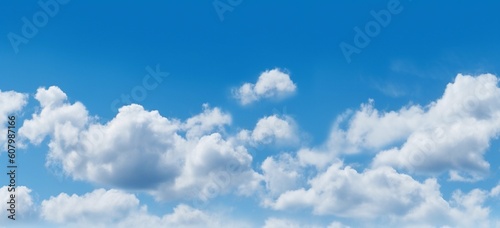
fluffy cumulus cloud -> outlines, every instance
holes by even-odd
[[[297,190],[288,191],[281,195],[272,206],[274,209],[282,209],[296,207],[312,207],[314,212],[321,215],[326,214],[332,214],[347,217],[353,217],[370,218],[375,217],[383,212],[388,213],[403,213],[407,212],[418,203],[423,201],[427,191],[435,191],[437,186],[434,179],[422,184],[415,181],[409,176],[405,175],[400,175],[394,170],[390,168],[381,168],[360,173],[348,166],[343,168],[340,162],[329,167],[326,171],[309,181],[311,187],[307,189],[302,188]]]
[[[0,104],[3,104],[0,108],[0,117],[2,117],[1,121],[5,121],[6,117],[10,114],[12,114],[15,112],[19,111],[26,105],[28,96],[26,94],[20,93],[13,91],[0,91]]]
[[[133,195],[116,190],[111,190],[107,191],[103,189],[98,189],[90,193],[80,196],[74,194],[70,196],[65,193],[62,193],[55,197],[45,200],[41,204],[41,215],[45,220],[57,223],[87,223],[91,221],[112,223],[127,216],[131,211],[137,209],[140,201]]]
[[[237,100],[238,99],[241,104],[246,105],[265,98],[282,98],[290,95],[295,92],[296,88],[297,88],[294,82],[290,79],[290,75],[278,69],[272,69],[274,70],[269,70],[262,73],[255,84],[251,83],[245,83],[240,87],[233,90],[233,94]]]
[[[488,191],[475,189],[466,194],[459,191],[455,192],[452,199],[448,201],[443,199],[436,179],[431,178],[421,182],[414,180],[411,176],[399,173],[390,167],[380,167],[359,172],[352,168],[341,163],[336,163],[309,181],[309,187],[284,192],[273,202],[267,205],[276,210],[285,210],[310,208],[315,215],[331,215],[363,221],[379,223],[390,225],[409,226],[416,225],[420,227],[437,226],[469,227],[473,225],[488,225],[489,209],[483,204],[486,198],[490,196]]]
[[[40,102],[41,110],[33,115],[31,119],[26,120],[19,134],[35,144],[48,137],[50,140],[47,164],[61,166],[64,173],[78,180],[84,180],[103,185],[125,189],[137,189],[146,191],[161,199],[193,198],[202,197],[207,198],[203,192],[213,191],[215,185],[219,194],[235,189],[243,195],[252,192],[251,188],[257,188],[261,177],[250,168],[252,158],[247,152],[245,147],[227,139],[224,135],[223,127],[231,122],[231,116],[217,108],[211,108],[205,104],[203,112],[184,121],[162,117],[158,111],[145,111],[142,106],[134,104],[120,108],[116,117],[105,123],[100,123],[90,116],[84,105],[78,102],[71,104],[64,93],[58,87],[51,87],[47,89],[40,88],[35,97]]]
[[[240,131],[237,137],[241,141],[249,143],[253,145],[265,144],[284,145],[297,145],[299,142],[299,138],[297,126],[294,120],[290,116],[286,116],[270,115],[272,116],[267,116],[260,119],[253,130],[244,130]]]
[[[14,115],[18,112],[27,104],[27,100],[28,96],[26,94],[20,93],[13,91],[0,91],[0,132],[7,132],[6,127],[9,120],[8,117]],[[0,137],[0,145],[5,148],[6,138],[4,137]],[[5,151],[2,149],[0,152]],[[20,124],[16,124],[17,127]]]
[[[474,181],[483,177],[488,172],[489,164],[485,161],[484,156],[492,140],[497,138],[500,128],[500,91],[497,78],[489,73],[477,76],[457,75],[454,82],[448,84],[442,97],[426,106],[408,105],[396,111],[378,111],[371,100],[356,111],[348,111],[338,117],[333,126],[330,137],[322,146],[300,149],[295,156],[291,156],[283,162],[278,163],[275,158],[268,158],[262,166],[267,190],[274,193],[263,199],[262,205],[277,210],[310,210],[315,215],[341,217],[362,222],[363,227],[368,224],[380,224],[403,227],[489,227],[493,224],[491,212],[486,202],[499,195],[498,186],[490,190],[474,189],[465,193],[457,189],[448,200],[443,197],[437,179],[433,177],[420,181],[413,178],[410,174],[417,173],[434,175],[449,172],[449,180]],[[270,185],[273,181],[271,173],[286,184],[295,181],[294,173],[302,173],[309,169],[316,170],[316,175],[308,180],[306,186],[293,186],[277,190]],[[358,153],[367,153],[375,157],[370,165],[362,171],[357,170],[339,160],[339,158]]]
[[[500,131],[500,88],[498,88],[498,78],[490,74],[475,76],[463,75],[459,74],[452,83],[448,84],[442,97],[426,106],[410,105],[395,111],[380,111],[375,109],[373,100],[361,105],[360,109],[354,112],[347,112],[339,117],[331,132],[330,138],[322,149],[300,151],[299,156],[305,162],[319,166],[327,165],[326,161],[342,154],[351,154],[369,151],[377,154],[373,162],[373,166],[391,166],[413,172],[424,174],[436,174],[448,172],[451,180],[464,181],[474,181],[480,179],[486,175],[489,169],[489,164],[483,156],[489,147],[491,141],[497,138]],[[328,159],[316,159],[322,157]],[[348,127],[342,128],[343,124]]]
[[[182,204],[177,205],[172,212],[159,216],[149,213],[147,207],[140,204],[139,200],[135,195],[112,189],[110,190],[98,189],[83,195],[68,195],[64,193],[46,200],[41,203],[40,212],[41,218],[45,221],[49,222],[51,226],[58,225],[62,227],[152,227],[228,227],[232,226],[237,227],[249,227],[249,225],[243,222],[224,218],[222,214],[210,213]]]
[[[19,132],[20,136],[24,137],[30,140],[31,143],[38,144],[45,138],[45,136],[56,131],[60,131],[62,125],[66,125],[66,128],[76,129],[81,128],[89,121],[88,113],[82,103],[78,102],[71,104],[66,103],[67,97],[65,93],[57,87],[53,86],[47,89],[39,88],[34,98],[40,103],[41,112],[33,114],[32,118],[24,122],[22,127]],[[76,141],[79,138],[75,138],[72,140]],[[69,138],[74,135],[70,135],[66,137]]]
[[[18,186],[14,189],[8,186],[4,186],[0,188],[0,199],[2,203],[0,205],[0,224],[18,224],[15,222],[22,221],[30,221],[34,220],[37,216],[37,209],[35,205],[34,200],[31,194],[32,190],[25,186]],[[10,206],[7,202],[11,201],[12,197],[10,196],[14,196],[15,206],[14,210],[15,216],[16,221],[13,221],[7,217],[11,215]]]
[[[307,218],[323,218],[330,223],[310,224],[284,217],[271,217],[256,223],[268,227],[364,227],[378,224],[388,227],[490,227],[495,225],[491,202],[499,200],[500,187],[450,190],[450,195],[441,193],[441,184],[451,181],[462,181],[462,186],[486,177],[491,168],[484,156],[500,132],[500,90],[497,77],[490,74],[471,76],[458,74],[452,83],[448,84],[440,98],[424,106],[411,104],[395,110],[377,110],[373,100],[361,105],[359,109],[346,112],[337,117],[326,142],[317,146],[305,147],[299,136],[297,124],[288,116],[270,115],[257,120],[254,129],[237,131],[227,130],[232,123],[232,116],[221,108],[204,105],[200,113],[184,120],[166,117],[135,104],[122,107],[114,118],[103,123],[89,114],[84,105],[78,102],[69,102],[65,93],[56,87],[40,88],[35,96],[41,107],[24,122],[19,134],[21,138],[35,144],[48,141],[47,165],[59,166],[63,173],[77,180],[83,180],[112,190],[99,189],[83,195],[68,195],[64,193],[43,201],[39,208],[41,218],[51,224],[102,227],[113,226],[124,227],[144,226],[151,227],[243,227],[249,224],[235,222],[201,208],[211,199],[223,194],[234,193],[238,196],[257,196],[261,207],[285,216],[288,210],[308,212]],[[276,69],[263,73],[255,84],[246,83],[234,93],[243,105],[264,98],[280,97],[295,91],[296,87],[287,74]],[[172,212],[160,216],[151,214],[129,190],[149,193],[159,200],[191,200],[198,209],[180,203]],[[262,145],[278,145],[291,142],[303,146],[273,154],[259,154],[260,161],[255,161],[246,148]],[[343,160],[359,153],[368,158],[360,168]],[[26,187],[26,211],[37,211]],[[27,98],[17,94],[21,102]],[[281,147],[265,146],[273,150]],[[10,110],[19,110],[23,104]],[[447,174],[448,181],[440,177]]]
[[[416,116],[413,120],[421,118],[420,124],[410,133],[401,147],[389,149],[378,154],[374,161],[374,166],[389,165],[406,169],[411,171],[436,173],[449,171],[451,180],[466,181],[472,181],[483,178],[489,169],[489,163],[484,159],[484,155],[490,145],[490,141],[497,138],[500,131],[500,90],[497,86],[499,80],[494,75],[486,74],[477,77],[458,75],[453,83],[449,83],[443,95],[439,100],[428,105],[426,112],[420,117]]]
[[[209,108],[208,104],[203,104],[204,112],[200,114],[190,118],[182,125],[182,128],[186,130],[186,136],[189,138],[193,138],[200,137],[206,134],[214,131],[214,129],[223,130],[223,126],[227,125],[231,123],[231,117],[229,114],[222,112],[219,108],[215,108],[211,109]]]
[[[292,141],[296,140],[295,126],[292,119],[288,117],[282,119],[275,115],[266,117],[259,120],[256,126],[251,135],[252,139],[257,142],[271,143],[271,142],[280,140],[287,141]]]
[[[293,190],[298,188],[303,181],[304,178],[302,172],[303,170],[298,161],[289,154],[283,153],[276,157],[269,157],[265,159],[261,166],[263,173],[264,179],[266,184],[266,188],[271,195],[278,195],[283,193],[289,190]]]

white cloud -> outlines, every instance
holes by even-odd
[[[243,130],[238,133],[237,138],[243,142],[248,142],[253,145],[264,144],[287,145],[297,145],[299,141],[298,129],[294,120],[288,116],[284,116],[272,115],[261,118],[257,123],[254,129],[250,131],[248,130]]]
[[[271,218],[266,219],[264,226],[262,227],[265,228],[299,228],[300,226],[299,224],[293,221],[287,219]]]
[[[113,223],[128,216],[133,210],[137,209],[139,205],[139,201],[134,195],[125,193],[117,190],[110,190],[99,189],[81,196],[74,194],[70,196],[64,193],[62,193],[55,197],[45,200],[41,204],[41,214],[42,218],[48,221],[58,223],[88,223],[92,221],[98,223],[100,222]]]
[[[249,142],[266,144],[297,140],[297,128],[292,118],[273,115],[260,119],[253,130],[243,130],[236,136],[226,135],[225,128],[231,124],[231,115],[216,107],[203,106],[203,111],[184,121],[165,117],[156,111],[149,111],[136,104],[122,107],[115,118],[105,123],[98,123],[81,103],[68,103],[66,95],[59,88],[39,89],[35,98],[41,103],[41,109],[25,122],[19,134],[35,144],[49,138],[48,164],[60,164],[64,172],[75,179],[126,190],[142,190],[164,200],[193,198],[203,203],[212,198],[231,192],[249,196],[259,191],[264,183],[266,192],[261,195],[261,205],[276,210],[286,211],[294,209],[311,210],[313,214],[347,218],[347,222],[357,220],[371,224],[384,224],[406,227],[432,227],[439,226],[468,227],[472,226],[485,227],[489,225],[490,208],[484,205],[488,199],[499,195],[498,185],[489,191],[476,189],[466,193],[456,190],[450,199],[443,198],[438,182],[434,177],[423,181],[414,179],[410,174],[421,173],[433,175],[448,172],[449,180],[470,182],[483,178],[490,168],[483,156],[492,140],[500,134],[500,90],[497,86],[498,79],[492,75],[486,74],[475,77],[459,75],[447,87],[442,97],[426,106],[410,105],[394,111],[379,111],[371,100],[355,112],[347,112],[339,116],[326,143],[314,148],[301,148],[296,154],[284,153],[266,158],[261,165],[262,175],[252,169],[252,157],[244,146]],[[74,214],[63,212],[50,215],[44,214],[44,218],[55,223],[93,224],[105,226],[113,223],[125,227],[147,224],[152,227],[164,224],[183,227],[210,226],[217,227],[229,224],[222,220],[213,220],[214,215],[182,204],[176,207],[173,213],[162,216],[150,215],[134,196],[118,190],[101,190],[81,196],[61,194],[41,203],[45,209],[58,204],[80,207]],[[121,199],[102,211],[111,210],[117,212],[91,223],[92,212],[86,212],[85,202],[95,202],[100,197]],[[341,156],[364,152],[375,153],[371,166],[362,171],[358,171],[340,161]],[[303,227],[307,225],[284,218],[268,218],[264,227]],[[342,223],[332,222],[330,227],[345,227]],[[308,178],[310,171],[317,176]],[[88,220],[84,214],[90,214]]]
[[[339,222],[331,222],[333,223],[329,224],[328,228],[350,228],[350,227],[343,224]]]
[[[206,134],[214,131],[214,129],[223,130],[223,127],[231,123],[231,116],[228,114],[223,112],[218,108],[210,109],[207,103],[203,105],[204,112],[188,119],[183,126],[186,131],[186,136],[189,138],[193,138],[200,137]]]
[[[81,128],[88,122],[88,112],[82,104],[78,102],[72,105],[65,103],[67,100],[66,94],[56,86],[52,86],[47,89],[41,88],[38,89],[35,97],[40,103],[42,109],[40,113],[35,113],[30,120],[25,120],[22,127],[19,131],[20,136],[30,139],[31,143],[38,144],[49,134],[54,132],[56,127],[64,125],[68,128]]]
[[[374,108],[374,103],[371,99],[367,104],[362,104],[360,109],[355,112],[347,112],[339,117],[335,123],[327,143],[322,147],[310,149],[305,149],[299,152],[298,157],[305,163],[323,167],[342,154],[351,154],[363,152],[377,153],[373,163],[374,167],[389,165],[393,167],[423,174],[438,174],[448,172],[451,180],[460,181],[475,181],[485,176],[489,169],[489,163],[482,157],[489,147],[490,141],[497,138],[500,131],[500,90],[497,86],[498,78],[490,74],[485,74],[474,77],[458,74],[453,83],[448,84],[442,97],[424,107],[417,105],[409,105],[396,111],[380,111]],[[348,126],[343,129],[344,124]]]
[[[173,213],[164,215],[162,217],[141,213],[132,215],[128,218],[118,223],[117,227],[168,227],[191,228],[205,227],[209,228],[234,227],[243,227],[241,228],[252,227],[248,222],[234,220],[220,213],[208,212],[193,208],[183,204],[179,204],[174,209]]]
[[[350,122],[348,131],[345,134],[345,140],[357,150],[360,148],[376,149],[393,143],[406,138],[414,129],[418,128],[422,121],[422,114],[424,112],[420,106],[416,106],[404,107],[397,112],[393,111],[382,113],[375,109],[374,106],[373,99],[367,104],[361,105],[361,109],[355,113]]]
[[[450,172],[450,180],[471,181],[480,179],[489,171],[489,164],[483,157],[489,146],[491,140],[497,138],[500,131],[500,90],[497,86],[498,80],[494,75],[486,74],[475,77],[458,74],[454,83],[448,84],[443,97],[429,105],[424,115],[415,115],[415,119],[410,117],[408,121],[419,122],[418,127],[414,127],[411,133],[407,138],[405,143],[399,148],[389,149],[378,154],[373,162],[375,166],[384,165],[391,165],[412,171],[432,173]]]
[[[9,120],[7,116],[14,115],[21,110],[27,103],[28,95],[12,91],[0,91],[0,132],[4,132],[7,133],[7,123]],[[6,141],[6,137],[1,136],[0,139],[0,145],[2,145],[2,149],[0,151],[4,151]],[[16,127],[20,127],[18,120],[16,120]],[[12,129],[16,131],[18,129]]]
[[[491,189],[490,194],[490,196],[495,197],[499,196],[500,194],[500,184]]]
[[[392,214],[406,213],[413,207],[422,201],[426,191],[431,190],[436,190],[438,184],[431,179],[422,184],[415,181],[409,176],[399,174],[393,169],[386,167],[367,171],[363,173],[359,173],[355,170],[348,166],[343,168],[340,162],[329,167],[325,172],[320,174],[310,181],[311,189],[300,189],[286,192],[279,197],[273,206],[276,209],[283,209],[287,208],[308,206],[313,208],[314,213],[322,215],[329,214],[347,217],[374,218],[383,213]]]
[[[0,91],[0,104],[3,104],[0,108],[0,113],[1,121],[5,121],[6,120],[8,115],[13,113],[19,111],[26,105],[28,96],[25,94],[20,93],[13,91]]]
[[[279,195],[289,190],[293,190],[298,188],[301,183],[301,179],[304,179],[302,172],[303,170],[297,160],[290,155],[291,154],[283,153],[276,157],[278,158],[269,157],[265,159],[261,166],[263,173],[264,179],[266,184],[266,188],[272,196]]]
[[[305,223],[303,222],[295,221],[294,219],[282,218],[271,217],[266,219],[263,228],[297,228],[301,227],[306,228],[315,228],[324,227],[326,226]],[[345,225],[339,222],[333,222],[328,225],[328,228],[350,228],[349,226],[345,226]]]
[[[275,115],[271,116],[265,117],[259,120],[255,128],[252,132],[252,139],[257,142],[268,143],[275,141],[287,141],[291,143],[297,139],[296,133],[296,128],[294,123],[292,119],[288,117],[281,118]]]
[[[258,80],[255,84],[249,83],[245,83],[240,87],[238,89],[234,89],[233,92],[234,97],[239,100],[242,105],[246,105],[254,102],[264,98],[282,98],[290,95],[295,92],[296,86],[290,78],[289,74],[285,73],[278,69],[274,69],[263,72],[259,77]]]
[[[410,105],[395,111],[380,111],[375,109],[373,101],[363,105],[357,112],[348,111],[337,118],[328,141],[323,145],[313,148],[302,148],[297,153],[298,166],[291,166],[280,179],[286,181],[294,172],[302,173],[311,164],[318,172],[317,176],[308,181],[309,187],[297,187],[281,190],[279,196],[263,198],[263,205],[278,210],[306,209],[310,208],[314,214],[336,216],[358,221],[364,221],[368,224],[385,224],[391,226],[397,225],[403,227],[433,227],[440,226],[463,227],[487,227],[492,224],[490,220],[490,209],[484,205],[488,197],[496,197],[499,191],[497,186],[490,191],[475,189],[467,193],[456,190],[450,200],[443,199],[436,178],[430,178],[421,182],[414,179],[408,174],[399,173],[394,168],[421,173],[436,174],[448,172],[451,180],[471,182],[482,178],[489,168],[489,164],[483,158],[491,140],[496,139],[500,131],[500,90],[497,86],[498,79],[494,75],[486,74],[477,77],[458,75],[454,82],[448,85],[442,98],[424,107],[417,105]],[[361,172],[343,164],[338,158],[343,155],[355,154],[362,152],[371,152],[376,154],[371,167]],[[420,158],[409,152],[419,151],[426,156]],[[274,158],[267,158],[266,162],[271,165]],[[269,174],[263,172],[267,184]],[[268,186],[268,192],[274,191]]]
[[[0,199],[2,203],[0,205],[0,222],[7,224],[15,224],[20,221],[25,221],[34,219],[36,216],[36,209],[33,198],[31,195],[32,190],[24,186],[18,186],[15,188],[15,192],[11,187],[7,186],[0,187]],[[12,214],[6,210],[10,209],[10,204],[6,203],[11,200],[11,195],[14,195],[15,207],[15,217],[16,221],[13,221],[7,217]],[[13,191],[9,191],[10,188]]]
[[[314,214],[338,216],[359,221],[364,221],[368,224],[385,224],[391,226],[396,225],[406,227],[417,226],[417,227],[450,225],[454,227],[469,227],[475,224],[488,225],[489,209],[483,205],[489,192],[476,189],[466,194],[456,191],[450,201],[443,199],[436,179],[431,178],[421,182],[414,180],[411,176],[399,173],[389,167],[381,167],[366,170],[360,173],[348,166],[344,167],[341,163],[335,163],[325,171],[309,181],[310,187],[284,192],[275,201],[267,205],[276,210],[285,210],[311,208]]]
[[[326,227],[323,225],[318,225],[296,221],[294,219],[282,218],[270,217],[265,220],[265,225],[261,228],[297,228],[301,227],[306,228],[315,228]],[[339,222],[335,221],[336,222],[331,222],[328,226],[328,228],[351,228]]]
[[[64,193],[58,195],[42,202],[41,207],[41,218],[49,222],[65,227],[69,226],[74,227],[182,227],[250,227],[246,223],[225,218],[222,214],[213,213],[208,213],[183,204],[179,204],[174,208],[172,213],[159,216],[150,214],[146,206],[141,206],[139,201],[135,195],[112,189],[110,190],[98,189],[81,196],[75,195],[70,196]]]
[[[224,125],[230,124],[231,116],[217,108],[210,108],[206,104],[202,113],[191,118],[184,122],[164,117],[157,111],[145,111],[142,106],[134,104],[120,108],[116,117],[104,124],[99,123],[89,116],[87,111],[81,103],[68,104],[65,94],[56,86],[48,89],[39,89],[35,98],[40,101],[43,108],[30,119],[26,121],[21,129],[22,135],[35,144],[47,137],[50,139],[47,165],[60,165],[65,174],[79,180],[84,180],[106,186],[124,189],[137,189],[146,191],[161,199],[171,199],[199,197],[216,186],[218,195],[234,190],[242,194],[250,194],[261,179],[260,175],[253,171],[250,166],[252,159],[245,147],[223,137]],[[203,196],[205,200],[212,197]],[[229,177],[223,180],[221,176]]]
[[[195,146],[187,150],[186,161],[181,174],[175,178],[174,185],[168,183],[164,183],[158,189],[158,194],[162,194],[166,195],[183,193],[184,194],[192,194],[187,197],[197,197],[204,201],[225,193],[236,186],[239,194],[248,195],[253,194],[254,189],[258,188],[262,177],[251,169],[252,158],[243,146],[234,145],[232,142],[224,140],[220,134],[215,133],[203,137],[197,141]],[[191,189],[196,192],[187,192]]]

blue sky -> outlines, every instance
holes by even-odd
[[[43,0],[29,2],[7,1],[0,6],[1,33],[5,35],[0,44],[0,122],[5,128],[7,115],[16,115],[19,141],[25,147],[18,150],[18,219],[11,222],[3,208],[0,226],[44,224],[48,226],[127,226],[135,225],[189,227],[207,226],[256,227],[385,227],[498,226],[499,193],[498,135],[500,131],[500,89],[498,85],[500,52],[498,3],[491,1],[481,3],[392,0],[366,2],[352,1],[314,3],[277,1],[273,2],[235,0],[164,2],[115,2]],[[348,55],[342,48],[345,43],[358,50]],[[415,153],[423,153],[424,160],[414,161]],[[229,181],[214,180],[214,175],[229,177]],[[0,187],[8,183],[8,176],[2,175]],[[4,149],[0,154],[5,167],[7,155]],[[8,197],[6,189],[0,188],[0,197]],[[130,96],[130,102],[121,101],[122,95]],[[238,171],[226,168],[237,163]],[[103,206],[96,201],[113,202]],[[208,198],[206,191],[216,189]]]

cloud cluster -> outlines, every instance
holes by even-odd
[[[245,83],[240,87],[233,90],[233,94],[235,98],[239,100],[242,105],[247,105],[256,101],[266,98],[282,98],[290,95],[294,93],[296,89],[296,84],[290,79],[290,75],[278,69],[272,69],[274,70],[269,70],[262,73],[255,84],[251,83]]]
[[[170,227],[190,228],[201,227],[215,228],[224,227],[250,227],[250,225],[241,221],[234,221],[228,218],[223,214],[211,212],[210,213],[182,204],[176,205],[171,213],[167,213],[160,216],[149,213],[147,206],[141,204],[139,200],[135,195],[114,189],[107,190],[103,189],[97,189],[91,192],[81,195],[70,195],[63,193],[49,198],[42,201],[40,205],[35,205],[29,188],[23,186],[16,189],[18,200],[17,206],[18,210],[17,212],[18,216],[16,221],[6,221],[5,206],[3,203],[0,221],[9,224],[25,225],[29,227],[41,226],[52,227]],[[0,188],[0,199],[6,199],[10,193],[7,193],[7,186]],[[27,215],[31,216],[29,219]]]
[[[343,154],[352,154],[364,152],[377,153],[372,163],[373,167],[389,166],[421,174],[437,174],[448,172],[451,180],[464,181],[473,181],[478,180],[485,176],[489,169],[489,163],[484,160],[484,155],[488,148],[491,141],[497,138],[500,131],[500,88],[498,88],[498,78],[490,74],[485,74],[473,77],[459,74],[453,83],[448,84],[442,97],[424,107],[419,105],[409,105],[395,111],[380,111],[374,108],[373,100],[361,105],[360,109],[352,113],[347,112],[339,117],[331,132],[330,137],[323,150],[304,150],[298,153],[304,162],[319,166],[326,166],[325,160],[330,160]],[[348,127],[342,128],[343,124]],[[327,159],[318,159],[322,157]]]
[[[480,224],[488,224],[489,210],[484,204],[485,200],[492,195],[487,191],[475,189],[466,194],[456,191],[450,201],[443,199],[436,179],[431,178],[421,182],[415,180],[409,175],[400,173],[389,167],[380,167],[359,172],[349,166],[345,166],[341,163],[336,163],[309,181],[309,187],[284,192],[273,202],[266,202],[268,206],[276,210],[286,210],[310,208],[315,215],[332,215],[341,217],[402,226],[418,225],[423,226],[437,225],[442,226],[447,225],[465,227]]]
[[[310,211],[315,215],[359,221],[358,225],[377,224],[406,227],[429,227],[442,226],[465,227],[488,227],[493,223],[487,201],[500,196],[500,187],[496,186],[490,190],[476,188],[466,192],[457,190],[448,198],[443,197],[438,181],[441,174],[448,174],[450,181],[472,182],[485,178],[491,166],[483,157],[500,132],[500,90],[497,77],[490,74],[471,76],[459,74],[446,88],[442,97],[425,106],[411,104],[392,111],[377,110],[372,99],[357,110],[345,112],[338,117],[325,143],[316,147],[300,147],[295,151],[281,152],[272,156],[264,155],[257,171],[252,168],[256,163],[246,147],[251,146],[288,144],[301,145],[297,123],[289,116],[270,115],[260,118],[253,129],[239,131],[233,136],[225,131],[232,123],[232,116],[220,108],[203,105],[202,112],[185,120],[164,117],[157,111],[145,110],[142,106],[134,104],[120,108],[117,115],[109,121],[102,123],[95,117],[91,116],[84,105],[78,102],[71,103],[64,92],[56,86],[38,89],[35,98],[40,104],[40,109],[24,122],[19,135],[33,144],[39,144],[48,138],[47,165],[58,165],[67,176],[113,189],[109,190],[99,189],[81,196],[62,194],[42,202],[40,209],[42,217],[47,221],[59,224],[89,224],[101,226],[116,224],[123,226],[168,224],[179,227],[211,226],[216,227],[228,225],[212,218],[207,213],[183,204],[178,205],[172,214],[161,216],[150,215],[135,196],[125,191],[134,190],[146,192],[161,200],[176,200],[195,199],[202,203],[222,194],[259,195],[262,206],[277,211],[299,210]],[[236,93],[242,104],[248,104],[263,98],[278,97],[294,91],[296,87],[287,74],[276,69],[263,73],[256,84],[245,84]],[[270,217],[263,223],[264,227],[315,227],[292,220]],[[361,170],[341,161],[345,157],[361,153],[373,158]],[[55,207],[77,209],[48,214]],[[9,110],[19,110],[27,97],[16,95],[22,104]],[[342,223],[332,222],[329,227],[346,227]],[[415,179],[413,174],[423,175],[424,179]],[[98,204],[108,200],[109,204]]]
[[[161,199],[197,198],[200,192],[208,191],[216,182],[219,192],[228,192],[232,189],[239,189],[242,193],[253,191],[245,188],[258,187],[259,175],[250,168],[252,159],[244,146],[235,143],[224,137],[223,127],[231,122],[231,116],[217,108],[211,108],[205,104],[203,112],[184,121],[162,117],[158,111],[145,111],[142,106],[134,104],[120,108],[115,118],[105,123],[100,123],[90,116],[84,106],[78,102],[72,104],[68,102],[65,94],[58,87],[51,87],[47,89],[40,88],[35,97],[40,102],[41,110],[33,115],[31,119],[26,120],[20,131],[21,136],[36,144],[49,136],[48,165],[60,164],[65,174],[79,180],[85,180],[105,186],[127,189],[139,189],[147,191]],[[211,177],[220,173],[230,175],[230,179],[218,182]]]
[[[474,189],[467,193],[456,190],[451,199],[443,199],[437,179],[430,178],[420,182],[404,172],[436,175],[448,171],[451,181],[475,181],[483,177],[490,168],[483,156],[492,141],[497,138],[500,128],[500,90],[497,86],[498,80],[494,75],[488,74],[476,76],[468,76],[459,74],[453,83],[449,83],[442,97],[426,106],[410,105],[395,111],[380,111],[375,109],[373,100],[363,105],[355,112],[348,111],[337,118],[328,141],[319,148],[301,148],[295,156],[291,155],[278,159],[274,158],[267,158],[262,167],[267,191],[273,193],[264,198],[262,204],[267,207],[277,210],[311,209],[314,214],[341,217],[379,224],[387,224],[408,227],[416,226],[421,227],[450,226],[455,227],[488,227],[492,224],[489,220],[491,210],[485,204],[486,200],[497,195],[500,188],[496,187],[490,191]],[[360,172],[340,161],[341,157],[358,153],[366,153],[374,155],[371,166]],[[306,185],[295,185],[300,175],[311,169],[316,170],[317,174],[308,180]],[[284,188],[275,188],[278,184]]]
[[[464,181],[472,181],[480,179],[489,171],[489,163],[484,160],[484,155],[493,139],[497,138],[500,131],[500,90],[497,86],[499,79],[489,73],[477,77],[458,75],[453,83],[449,83],[443,95],[439,100],[430,104],[422,118],[418,127],[413,130],[401,147],[387,150],[378,154],[374,161],[374,166],[387,165],[403,168],[412,171],[431,173],[449,172],[451,180]]]

